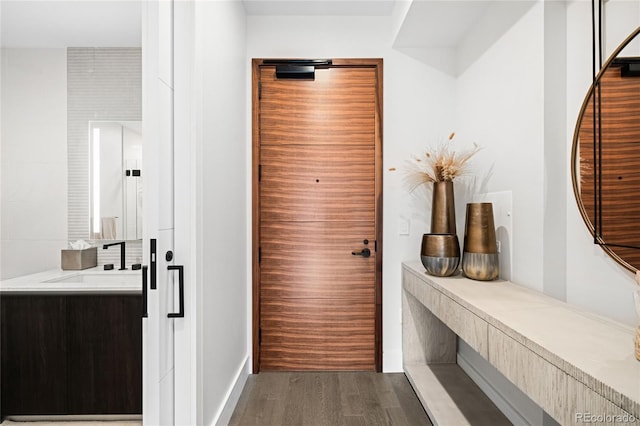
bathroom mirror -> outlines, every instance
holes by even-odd
[[[640,40],[638,28],[616,49],[598,74],[583,103],[574,134],[572,153],[572,179],[575,196],[582,216],[594,239],[594,243],[599,245],[620,264],[632,271],[640,270]]]
[[[138,121],[89,121],[90,185],[90,218],[91,240],[133,240],[142,238],[142,123]]]

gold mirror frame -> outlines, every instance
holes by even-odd
[[[583,203],[579,180],[580,172],[580,155],[579,150],[580,134],[585,115],[589,108],[590,104],[594,104],[593,96],[603,77],[611,65],[618,56],[631,42],[640,32],[640,26],[635,31],[628,36],[609,57],[603,67],[601,68],[586,95],[580,111],[574,133],[573,140],[571,158],[571,175],[574,194],[581,215],[586,225],[594,239],[594,244],[598,244],[611,257],[622,266],[633,272],[637,271],[640,267],[633,266],[630,262],[614,250],[622,246],[615,246],[607,243],[601,235],[596,234],[596,229]],[[595,132],[593,144],[595,145]],[[594,201],[596,197],[594,193]]]

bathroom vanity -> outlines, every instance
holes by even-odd
[[[140,271],[106,271],[95,268],[82,271],[50,271],[0,282],[1,324],[1,414],[3,418],[9,416],[98,415],[140,415],[142,411],[142,303]]]
[[[461,378],[459,383],[469,379],[456,363],[456,340],[462,339],[558,422],[563,425],[586,423],[586,415],[603,416],[604,423],[632,423],[640,418],[640,364],[633,354],[634,328],[597,315],[524,287],[505,281],[479,282],[459,276],[445,278],[428,276],[419,261],[403,263],[403,363],[406,374],[434,424],[469,424],[469,418],[478,418],[479,413],[460,412],[460,403],[455,401],[455,393],[449,392],[437,378],[445,376]],[[468,399],[469,393],[456,392]]]

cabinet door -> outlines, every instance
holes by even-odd
[[[65,309],[65,298],[58,296],[1,296],[1,415],[65,414],[67,398],[66,376],[67,370],[66,350]]]
[[[141,318],[142,300],[140,296],[101,295],[99,296],[71,296],[67,299],[69,348],[68,359],[69,413],[74,414],[140,414],[142,410],[142,323]]]

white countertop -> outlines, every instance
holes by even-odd
[[[141,275],[141,270],[128,270],[120,271],[115,269],[107,271],[101,266],[77,271],[56,269],[0,281],[0,294],[14,294],[140,294],[142,286]]]
[[[435,288],[503,332],[592,389],[601,389],[607,397],[621,405],[636,416],[640,411],[640,362],[634,356],[635,328],[615,321],[553,298],[531,289],[505,281],[473,281],[460,275],[452,277],[436,277],[428,275],[419,261],[404,262],[405,269],[421,277]]]

